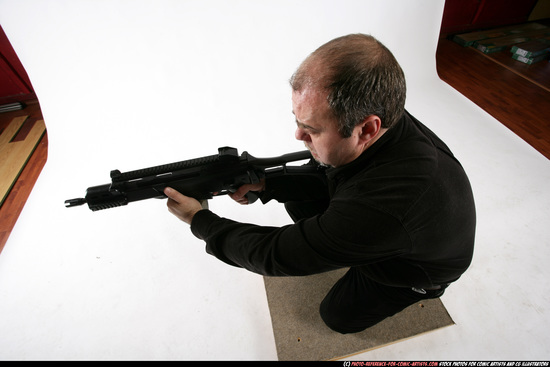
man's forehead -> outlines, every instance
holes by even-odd
[[[318,88],[310,87],[309,86],[298,90],[293,90],[292,97],[293,101],[301,103],[315,103],[315,104],[324,102],[328,105],[327,97],[329,93]]]
[[[334,117],[330,109],[327,99],[327,94],[328,93],[311,88],[304,88],[303,90],[293,91],[292,106],[292,112],[296,117],[296,122],[311,125],[318,125],[325,122],[325,120],[332,120]]]

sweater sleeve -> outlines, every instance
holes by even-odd
[[[206,252],[216,257],[220,260],[230,265],[243,268],[258,274],[269,276],[296,276],[314,274],[338,268],[311,247],[306,245],[297,243],[293,229],[294,225],[279,227],[260,226],[251,224],[236,222],[230,219],[222,218],[208,210],[202,210],[195,215],[191,225],[192,234],[206,242]]]
[[[206,252],[231,265],[241,267],[256,273],[269,276],[298,276],[314,274],[349,266],[355,266],[396,256],[407,250],[401,247],[407,234],[400,230],[397,223],[378,212],[373,218],[385,217],[378,220],[373,220],[371,224],[386,234],[383,239],[376,236],[376,231],[365,228],[361,231],[350,231],[350,227],[356,227],[356,223],[346,223],[346,219],[357,217],[353,212],[344,213],[337,208],[329,209],[324,214],[299,221],[295,224],[279,227],[261,226],[237,222],[220,217],[208,210],[197,212],[190,227],[194,235],[206,242]],[[396,241],[386,242],[392,235]],[[370,237],[371,241],[364,241]],[[349,205],[344,206],[349,209]]]

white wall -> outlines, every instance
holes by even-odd
[[[84,195],[86,187],[108,182],[110,169],[129,170],[213,154],[219,146],[229,145],[257,156],[271,156],[303,149],[293,137],[294,126],[287,80],[303,58],[321,44],[337,36],[355,32],[372,33],[392,50],[406,72],[409,94],[407,108],[446,140],[469,172],[477,199],[479,220],[476,260],[463,279],[442,298],[457,325],[362,355],[357,359],[548,359],[548,280],[549,231],[547,223],[550,200],[546,183],[550,177],[549,161],[436,77],[435,52],[444,3],[438,0],[335,1],[171,0],[139,1],[122,0],[0,0],[0,22],[28,73],[41,104],[49,136],[49,160],[0,258],[0,359],[277,359],[263,282],[259,276],[224,265],[204,252],[204,244],[192,236],[187,227],[168,214],[163,201],[153,200],[92,214],[86,207],[65,209],[63,200]],[[240,207],[224,197],[210,201],[213,211],[238,220],[277,225],[290,222],[280,205]]]

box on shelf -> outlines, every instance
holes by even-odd
[[[517,44],[526,42],[541,38],[548,37],[550,34],[550,30],[543,29],[539,30],[531,31],[521,33],[521,34],[484,40],[476,41],[473,46],[478,50],[484,53],[491,53],[500,51],[505,50],[509,47],[513,46]]]
[[[514,54],[513,53],[512,58],[516,60],[530,65],[543,60],[547,59],[549,55],[548,53],[534,57],[525,57],[518,54]]]
[[[465,47],[473,46],[476,41],[481,41],[481,40],[497,38],[520,34],[526,32],[541,30],[548,28],[547,26],[536,22],[534,23],[527,23],[518,25],[503,27],[487,30],[465,33],[456,35],[451,39],[455,42]]]
[[[550,50],[550,37],[546,37],[529,41],[514,45],[510,50],[512,54],[516,54],[523,57],[531,58],[548,53]]]

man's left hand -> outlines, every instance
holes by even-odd
[[[169,187],[164,189],[164,193],[168,198],[167,204],[168,210],[178,218],[184,222],[190,225],[193,218],[195,214],[203,208],[200,202],[194,198],[188,197]]]

